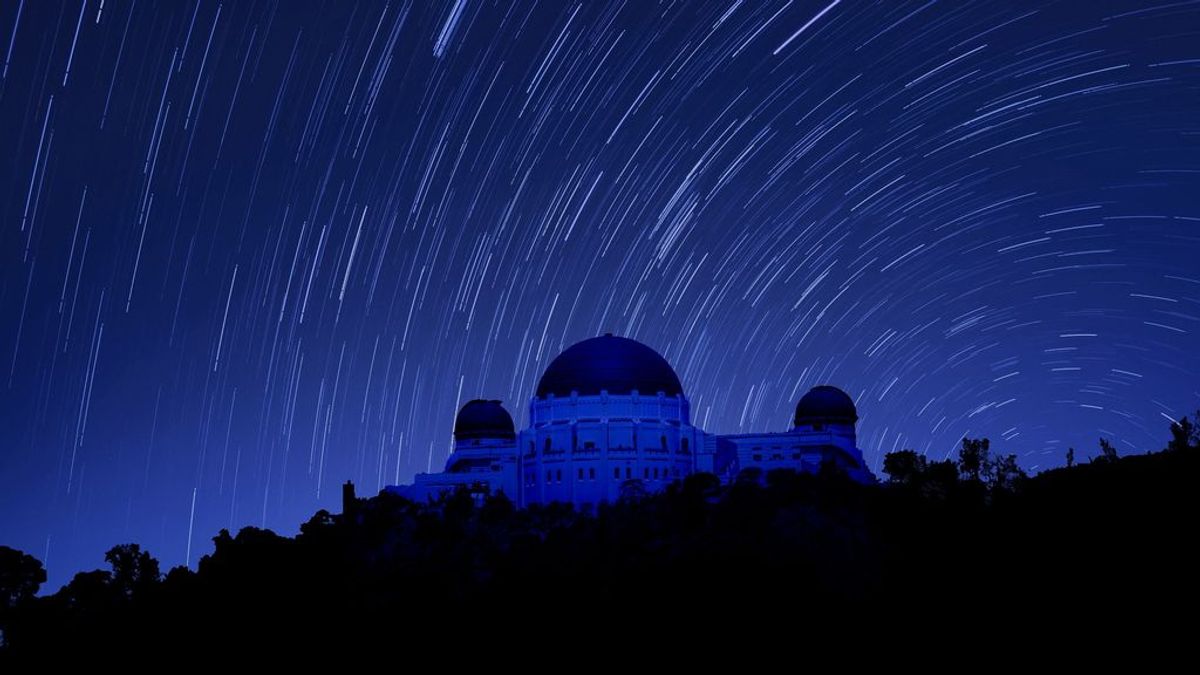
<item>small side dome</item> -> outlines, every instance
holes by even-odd
[[[855,424],[859,418],[852,398],[839,388],[827,385],[821,385],[813,388],[803,396],[796,406],[794,421],[794,426],[810,425],[815,423],[828,424]]]
[[[475,399],[466,403],[457,414],[454,427],[455,440],[482,439],[515,439],[515,428],[511,416],[503,407],[500,400],[491,400]]]

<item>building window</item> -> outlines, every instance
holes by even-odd
[[[644,467],[644,479],[648,479],[649,477],[649,469],[648,467]]]
[[[653,476],[656,481],[659,477],[659,470],[660,469],[656,468],[653,471]]]
[[[544,452],[550,452],[552,446],[551,444],[551,440],[550,438],[546,438],[544,444]]]
[[[668,451],[667,439],[665,435],[660,436],[660,441],[661,449],[664,453]]]
[[[562,471],[557,469],[556,474],[556,481],[561,483],[562,479]]]
[[[578,472],[578,479],[581,480],[584,478],[584,469],[579,467]]]
[[[584,450],[595,450],[597,445],[592,441],[584,441]]]
[[[627,479],[631,479],[632,477],[632,468],[627,466],[625,469],[625,478]]]
[[[546,482],[549,483],[552,481],[552,472],[548,470],[546,478]]]
[[[588,471],[590,481],[595,479],[595,469],[593,468],[589,468]]]
[[[753,456],[753,460],[756,461],[762,461],[762,455],[760,454],[754,454]]]
[[[536,454],[536,449],[534,441],[531,440],[529,443],[529,451],[531,455]]]
[[[620,467],[615,467],[614,470],[614,479],[620,479]]]
[[[689,451],[689,443],[687,438],[683,438],[681,441],[681,449],[682,453],[687,454]]]

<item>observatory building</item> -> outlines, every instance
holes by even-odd
[[[517,432],[512,417],[498,400],[470,400],[460,409],[454,425],[454,447],[442,473],[417,474],[412,485],[386,487],[387,491],[421,502],[462,486],[478,494],[502,492],[520,506],[558,501],[587,507],[631,493],[654,492],[692,473],[709,472],[727,483],[745,469],[816,471],[825,463],[834,464],[857,481],[874,482],[856,442],[857,413],[853,400],[836,386],[816,386],[798,401],[789,431],[726,435],[708,433],[692,424],[689,403],[679,379],[669,363],[653,349],[634,340],[609,334],[576,343],[557,356],[545,371],[529,404],[529,425]]]

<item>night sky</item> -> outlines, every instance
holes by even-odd
[[[786,429],[795,400],[814,384],[840,385],[859,402],[859,444],[876,472],[886,452],[908,447],[942,460],[965,436],[985,436],[1031,471],[1062,464],[1068,446],[1084,461],[1104,435],[1123,453],[1163,448],[1170,421],[1200,407],[1200,2],[974,2],[822,0],[694,2],[201,2],[0,0],[0,541],[47,560],[51,591],[77,571],[103,566],[103,552],[115,543],[139,542],[169,567],[199,560],[218,529],[257,525],[290,534],[318,508],[340,509],[340,483],[351,478],[365,495],[444,463],[459,403],[478,397],[503,399],[520,426],[541,371],[565,345],[605,332],[636,338],[663,353],[679,372],[697,424],[713,433]]]

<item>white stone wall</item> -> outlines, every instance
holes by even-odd
[[[531,426],[520,433],[522,504],[568,501],[580,504],[592,504],[619,499],[622,484],[627,480],[640,480],[645,490],[656,491],[694,471],[697,449],[703,446],[703,432],[689,425],[689,402],[682,396],[612,396],[604,392],[596,396],[582,396],[534,398],[530,404]]]

